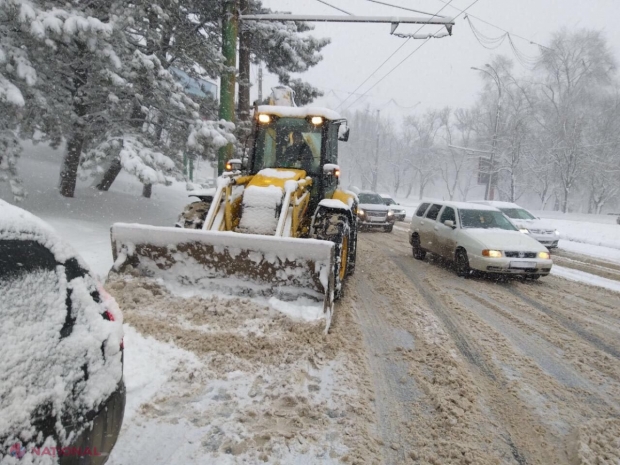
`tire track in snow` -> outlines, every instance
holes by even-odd
[[[363,272],[358,272],[354,282],[349,284],[349,289],[354,286],[355,294],[352,305],[364,338],[366,346],[370,348],[369,361],[375,387],[375,400],[384,455],[387,463],[400,463],[406,460],[405,453],[414,447],[403,428],[403,424],[411,420],[409,404],[421,396],[421,392],[412,379],[408,375],[406,362],[389,360],[388,355],[398,347],[413,348],[414,342],[410,333],[396,330],[386,323],[379,312],[385,307],[385,302],[381,302],[380,294],[376,292],[369,280],[364,277]]]
[[[541,429],[539,424],[528,415],[526,405],[522,404],[516,396],[506,396],[504,392],[506,383],[500,370],[496,368],[487,354],[482,352],[476,341],[452,310],[442,300],[432,279],[427,279],[424,272],[412,276],[410,264],[414,260],[400,253],[400,249],[408,246],[405,241],[395,235],[389,239],[368,234],[368,238],[372,243],[374,253],[382,257],[385,263],[393,262],[400,268],[406,283],[413,284],[418,295],[417,303],[436,315],[452,340],[452,343],[440,343],[443,350],[450,351],[450,345],[454,344],[469,368],[457,368],[466,376],[459,381],[459,385],[471,393],[475,393],[472,401],[477,405],[471,415],[464,419],[469,431],[477,431],[485,438],[486,446],[495,449],[494,455],[501,458],[500,463],[553,463],[553,453],[549,453],[550,445],[545,443],[546,434],[531,433]],[[391,273],[387,275],[389,281],[401,283],[395,274]],[[420,366],[417,359],[416,370],[423,373],[430,366]],[[436,378],[447,374],[437,373],[432,377],[434,383]],[[376,268],[374,276],[380,276],[383,271]],[[397,307],[393,309],[395,314],[406,309]],[[440,461],[430,463],[453,463],[452,460]],[[485,464],[489,456],[488,450],[483,460]],[[529,455],[536,457],[533,461],[528,460]],[[474,383],[477,389],[467,384]],[[406,319],[402,318],[402,323],[406,324]],[[544,458],[541,462],[537,458]]]

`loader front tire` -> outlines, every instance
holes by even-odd
[[[356,258],[358,229],[354,223],[350,229],[350,236],[349,251],[347,263],[348,267],[347,272],[347,276],[352,276],[355,271]]]
[[[177,227],[188,229],[202,229],[205,220],[211,205],[211,202],[204,201],[199,201],[193,202],[185,207],[176,224]]]
[[[343,296],[343,284],[346,277],[350,270],[349,265],[351,237],[351,229],[347,215],[319,209],[315,215],[312,228],[312,234],[313,238],[334,242],[335,246],[334,251],[334,299],[337,300]]]

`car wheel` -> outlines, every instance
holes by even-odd
[[[465,278],[469,277],[471,273],[471,269],[469,263],[467,252],[463,249],[459,249],[456,253],[455,258],[455,262],[456,272],[459,277],[463,277]]]
[[[420,239],[418,235],[414,235],[412,238],[412,250],[414,258],[420,260],[424,260],[424,259],[426,255],[426,251],[422,248],[420,243]]]

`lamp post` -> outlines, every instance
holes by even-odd
[[[489,174],[485,194],[485,200],[494,200],[495,176],[495,171],[494,166],[498,132],[501,106],[502,90],[501,81],[497,72],[491,65],[487,64],[485,66],[493,71],[493,74],[486,70],[474,67],[470,69],[482,72],[490,76],[496,84],[498,89],[498,99],[495,126],[492,142],[492,146],[489,163]]]

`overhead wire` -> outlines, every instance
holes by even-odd
[[[386,74],[380,79],[376,82],[351,104],[344,109],[345,110],[349,109],[365,96],[369,92],[381,82],[385,79],[394,71],[413,55],[421,48],[432,39],[428,38],[423,42],[415,49],[395,66]],[[475,0],[471,4],[459,13],[454,19],[455,20],[469,9],[475,5],[480,0]],[[448,6],[451,1],[444,6]],[[421,29],[420,27],[416,33]],[[442,29],[440,28],[438,32]]]
[[[520,64],[529,69],[533,69],[539,59],[537,57],[528,55],[520,50],[519,49],[514,42],[510,33],[506,32],[498,37],[491,37],[484,34],[474,25],[469,16],[472,15],[466,15],[466,19],[475,38],[484,48],[491,50],[497,49],[499,47],[507,40],[511,49],[517,60]]]
[[[323,0],[317,0],[317,1],[330,7],[334,9],[344,13],[348,15],[352,16],[352,13],[346,11]]]
[[[355,93],[379,71],[387,62],[411,40],[411,37],[409,37],[393,52],[357,87],[354,90],[351,94]],[[447,4],[446,4],[435,13],[432,17],[437,17],[441,11],[451,4],[453,0],[449,0]],[[338,105],[337,109],[339,109],[350,97],[350,95]],[[419,32],[425,25],[422,25],[414,34]],[[366,92],[361,96],[363,96],[368,92]]]
[[[477,16],[470,14],[467,15],[471,17],[486,24],[520,39],[524,40],[533,45],[536,45],[545,49],[553,50],[551,48],[543,45],[532,40],[502,28],[496,25]],[[462,10],[455,6],[449,5],[454,9],[462,13],[466,10]],[[452,2],[449,1],[447,3],[446,0],[436,0],[447,5]]]
[[[391,4],[376,0],[364,0],[366,1],[391,7],[408,11],[429,15],[436,17],[445,17],[443,16],[439,16],[439,15],[426,12],[419,10],[409,8],[398,5]]]

